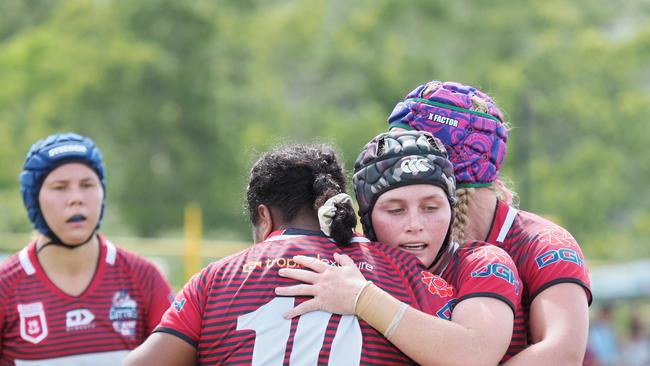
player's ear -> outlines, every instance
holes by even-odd
[[[261,242],[265,240],[273,230],[274,224],[272,215],[270,207],[261,203],[257,208],[258,218],[257,222],[254,226],[254,239],[255,243]]]

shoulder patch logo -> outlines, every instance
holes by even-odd
[[[48,334],[48,328],[44,308],[42,302],[35,302],[37,303],[19,304],[16,306],[20,316],[20,335],[24,340],[34,344],[40,343]]]
[[[184,298],[180,300],[178,300],[173,302],[172,306],[174,307],[177,312],[180,312],[183,308],[186,302],[186,299]]]
[[[497,249],[490,246],[483,246],[473,250],[471,255],[474,257],[479,258],[481,257],[488,261],[492,261],[507,262],[513,261],[506,252]]]
[[[509,267],[501,263],[490,263],[478,270],[471,273],[471,277],[484,278],[492,276],[499,278],[511,284],[515,289],[515,293],[519,295],[520,283],[515,274]]]
[[[540,243],[546,243],[552,245],[568,247],[576,247],[579,246],[571,234],[565,230],[559,227],[555,226],[548,226],[540,230],[538,236]]]
[[[421,281],[427,286],[427,290],[432,294],[437,295],[443,298],[445,297],[449,297],[454,295],[454,290],[452,286],[447,283],[444,279],[427,271],[422,271],[421,273],[422,277]]]

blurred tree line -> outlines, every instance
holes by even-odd
[[[454,80],[480,87],[493,96],[505,112],[511,125],[508,156],[502,174],[512,179],[521,197],[521,207],[553,218],[574,233],[590,259],[624,259],[650,255],[649,147],[650,137],[650,3],[644,0],[510,1],[359,0],[267,1],[77,0],[9,0],[0,3],[0,232],[24,232],[30,229],[19,195],[17,178],[27,149],[35,140],[53,132],[74,131],[91,136],[103,150],[108,168],[108,211],[104,228],[107,233],[153,236],[172,235],[181,229],[183,208],[189,202],[200,203],[208,236],[248,240],[250,230],[243,207],[247,171],[259,152],[286,141],[334,143],[340,150],[349,169],[364,143],[387,127],[385,120],[395,104],[409,91],[429,79]]]

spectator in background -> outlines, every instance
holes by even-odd
[[[626,366],[650,366],[650,339],[643,325],[642,320],[637,314],[633,314],[630,320],[630,333],[629,338],[623,345],[621,351],[622,364]]]
[[[173,296],[170,285],[159,271],[148,261],[117,247],[98,232],[104,211],[106,193],[105,170],[101,152],[91,139],[71,133],[53,135],[35,143],[28,152],[20,178],[21,193],[29,218],[37,232],[37,238],[3,263],[0,269],[0,364],[101,366],[118,365],[128,353],[146,339],[170,304]]]
[[[618,364],[619,356],[619,348],[617,338],[612,323],[613,304],[605,304],[600,311],[596,319],[592,321],[589,331],[588,344],[588,352],[594,365],[605,366],[613,366]]]

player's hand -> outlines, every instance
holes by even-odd
[[[285,314],[285,318],[289,319],[312,311],[321,310],[337,314],[353,314],[357,295],[367,281],[352,259],[346,255],[335,253],[334,258],[340,266],[329,265],[315,258],[300,255],[293,257],[295,262],[311,270],[282,268],[278,275],[303,282],[306,284],[284,287],[277,287],[275,291],[276,295],[285,296],[313,296],[313,298],[300,304]]]

